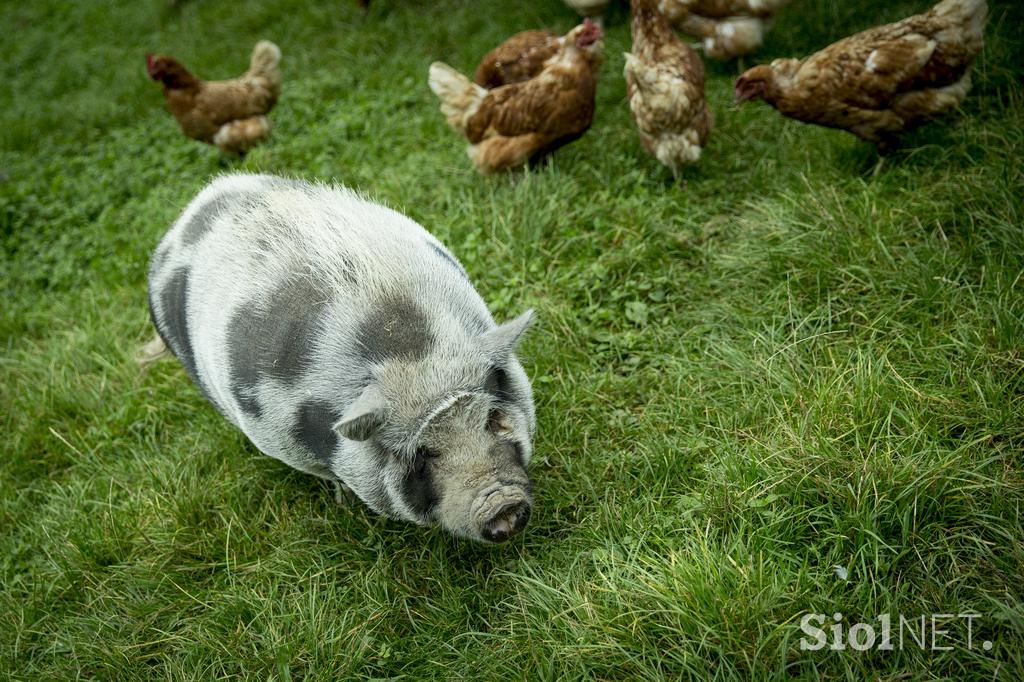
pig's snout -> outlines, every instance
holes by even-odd
[[[470,518],[474,520],[463,532],[466,536],[489,543],[504,543],[525,528],[532,512],[531,484],[528,478],[524,480],[506,481],[495,481],[478,492],[470,506]]]
[[[528,502],[521,501],[510,503],[501,508],[492,518],[482,524],[481,535],[488,541],[496,543],[504,542],[519,532],[526,526],[531,514],[531,507]]]

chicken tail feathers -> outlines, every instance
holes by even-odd
[[[261,40],[255,46],[251,57],[248,75],[255,77],[261,76],[276,81],[280,81],[279,66],[281,55],[281,49],[271,41]]]
[[[435,62],[430,65],[428,81],[430,88],[441,99],[441,110],[450,126],[463,133],[468,121],[476,111],[488,91],[472,82],[465,76],[443,62]]]
[[[702,155],[702,148],[696,137],[696,132],[689,132],[682,134],[671,134],[665,135],[653,142],[652,147],[653,154],[661,163],[669,168],[677,175],[681,173],[684,166],[697,163]]]

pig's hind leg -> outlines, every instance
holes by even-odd
[[[135,358],[140,367],[144,369],[163,357],[169,354],[169,350],[163,340],[159,335],[155,335],[153,339],[140,348],[136,354]]]

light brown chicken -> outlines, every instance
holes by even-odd
[[[689,35],[699,38],[705,54],[716,59],[728,59],[746,54],[758,48],[763,42],[765,34],[775,13],[791,0],[659,0],[659,7],[670,23]]]
[[[161,82],[168,107],[178,122],[183,133],[188,137],[218,146],[226,154],[243,154],[269,134],[270,124],[265,116],[275,104],[280,94],[281,80],[279,66],[281,51],[273,42],[261,41],[254,47],[249,70],[239,78],[223,81],[205,81],[193,75],[175,58],[164,55],[147,55],[147,72],[153,80]]]
[[[560,50],[546,61],[540,73],[532,79],[488,90],[476,84],[444,63],[436,62],[429,67],[429,85],[441,101],[441,110],[452,127],[467,138],[470,144],[468,153],[478,170],[484,174],[518,166],[549,152],[581,136],[590,126],[594,111],[597,71],[601,63],[602,33],[599,27],[588,19],[566,35]]]
[[[563,38],[554,32],[543,30],[530,30],[515,34],[486,55],[481,61],[476,70],[474,79],[477,84],[489,89],[503,85],[525,81],[537,75],[543,68],[545,62],[559,50],[563,42]]]
[[[646,150],[677,174],[684,165],[698,161],[712,125],[712,117],[704,97],[705,76],[703,63],[695,51],[676,37],[666,18],[657,10],[656,0],[632,0],[632,53],[625,54],[625,74],[629,104],[642,144]]]
[[[986,0],[943,0],[929,11],[894,23],[873,28],[843,39],[804,59],[776,59],[769,65],[760,65],[746,71],[735,83],[735,95],[738,102],[762,99],[786,116],[805,122],[846,130],[885,149],[896,141],[898,134],[929,118],[948,112],[961,103],[970,87],[970,66],[983,47],[983,33],[987,8]]]

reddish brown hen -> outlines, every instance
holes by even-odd
[[[278,68],[281,55],[280,48],[268,41],[261,41],[254,47],[249,70],[239,78],[223,81],[205,81],[192,74],[175,58],[164,55],[147,55],[147,71],[151,79],[162,83],[166,102],[185,135],[193,139],[216,145],[225,153],[242,154],[268,135],[271,124],[265,116],[275,104],[280,94],[281,76]]]
[[[476,84],[444,63],[436,62],[430,66],[429,85],[441,101],[441,110],[450,125],[469,140],[469,156],[480,172],[486,173],[513,168],[578,138],[590,127],[594,111],[597,71],[601,63],[602,33],[599,27],[588,19],[566,35],[560,49],[546,61],[540,73],[532,79],[488,90]]]
[[[927,12],[895,23],[872,28],[839,41],[804,59],[776,59],[769,65],[757,66],[745,72],[734,85],[737,101],[763,99],[784,115],[804,122],[846,130],[884,149],[892,144],[900,133],[927,119],[950,111],[961,103],[970,87],[970,66],[983,47],[983,33],[987,8],[985,0],[944,0]]]

